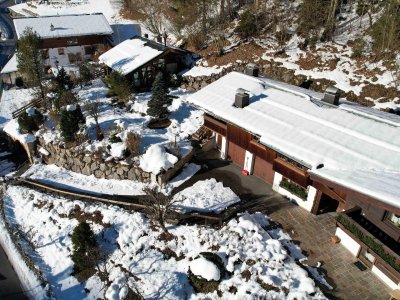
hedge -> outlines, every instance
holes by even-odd
[[[306,190],[303,188],[294,183],[292,183],[288,180],[285,178],[284,177],[280,183],[280,187],[284,188],[285,189],[303,199],[307,199],[308,194]]]
[[[354,224],[353,224],[347,219],[342,215],[339,214],[335,219],[341,224],[358,239],[366,245],[386,262],[391,266],[398,272],[400,272],[400,264],[397,264],[395,257],[385,252],[383,245],[374,238],[374,237],[366,235]]]

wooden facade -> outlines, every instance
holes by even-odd
[[[218,149],[222,149],[221,145],[224,137],[228,146],[227,157],[242,168],[245,169],[250,152],[253,159],[251,170],[246,170],[275,187],[281,183],[275,181],[276,174],[280,175],[279,180],[286,179],[307,191],[315,188],[313,199],[302,199],[306,201],[313,201],[310,210],[315,214],[333,211],[341,212],[346,210],[357,211],[360,224],[357,223],[357,218],[350,220],[365,236],[370,235],[375,239],[380,238],[385,251],[394,257],[400,263],[399,253],[400,249],[400,227],[388,220],[388,215],[395,214],[395,220],[400,214],[400,208],[388,204],[372,197],[342,186],[308,172],[308,168],[281,153],[267,147],[259,142],[257,136],[243,129],[207,114],[204,117],[204,125],[216,133]],[[372,253],[375,258],[374,263],[368,266],[377,268],[397,284],[400,280],[400,273],[360,240],[339,224],[341,228],[361,245],[361,249],[357,256],[363,261],[362,255],[367,251]]]
[[[41,48],[43,49],[56,48],[76,46],[82,46],[99,45],[97,44],[104,45],[110,45],[110,40],[106,37],[108,36],[93,35],[88,36],[79,36],[75,37],[73,36],[69,37],[55,38],[43,39],[41,42]]]

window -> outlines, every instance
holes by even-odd
[[[77,45],[78,44],[78,40],[77,39],[73,39],[71,40],[67,40],[67,44],[70,46],[73,45]]]
[[[73,64],[74,63],[82,61],[82,57],[81,53],[77,52],[79,53],[69,53],[68,55],[69,63]]]
[[[388,212],[386,216],[386,218],[391,224],[395,225],[395,226],[400,228],[400,215],[398,215],[394,213]]]
[[[58,48],[58,54],[60,55],[64,55],[65,53],[64,52],[64,48]]]
[[[94,46],[86,46],[84,47],[85,55],[93,55],[95,53],[96,49]]]

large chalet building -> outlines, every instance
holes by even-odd
[[[40,36],[46,68],[48,69],[61,66],[65,67],[83,61],[90,60],[96,51],[101,47],[107,47],[111,46],[113,31],[103,14],[99,13],[95,14],[67,15],[29,17],[17,18],[13,20],[18,40],[22,37],[26,29],[30,27]]]
[[[243,173],[259,177],[277,191],[310,212],[316,214],[338,211],[336,234],[348,249],[394,290],[399,288],[400,278],[400,117],[357,105],[339,98],[338,92],[330,87],[325,94],[315,92],[257,76],[256,69],[247,69],[253,76],[235,72],[230,73],[190,96],[187,100],[204,111],[204,126],[213,131],[215,144],[223,159],[228,159],[243,169]]]

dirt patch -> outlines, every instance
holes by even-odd
[[[125,5],[121,8],[120,13],[120,15],[125,19],[127,19],[137,21],[141,21],[145,20],[145,16],[136,10],[132,8],[130,8]]]
[[[400,91],[393,87],[387,87],[383,85],[379,84],[370,84],[363,87],[360,97],[363,98],[369,97],[373,99],[380,99],[379,103],[380,102],[388,102],[397,97],[400,97]]]
[[[215,66],[221,66],[226,65],[230,63],[235,62],[238,60],[243,61],[253,61],[257,60],[264,54],[265,50],[261,47],[257,45],[253,44],[243,44],[238,47],[227,53],[221,56],[216,55],[215,53],[207,49],[200,51],[199,50],[199,54],[203,56],[206,60],[210,67]]]
[[[101,225],[105,227],[109,227],[112,226],[108,223],[103,223],[103,216],[100,211],[95,211],[92,213],[87,213],[83,211],[79,205],[75,205],[75,206],[68,215],[62,214],[58,215],[61,217],[72,219],[73,218],[77,219],[80,222],[93,222],[93,223]]]
[[[323,60],[321,56],[309,53],[306,55],[302,55],[296,63],[300,66],[301,69],[306,70],[330,71],[332,71],[336,69],[338,61],[339,60],[335,58],[327,60]]]

